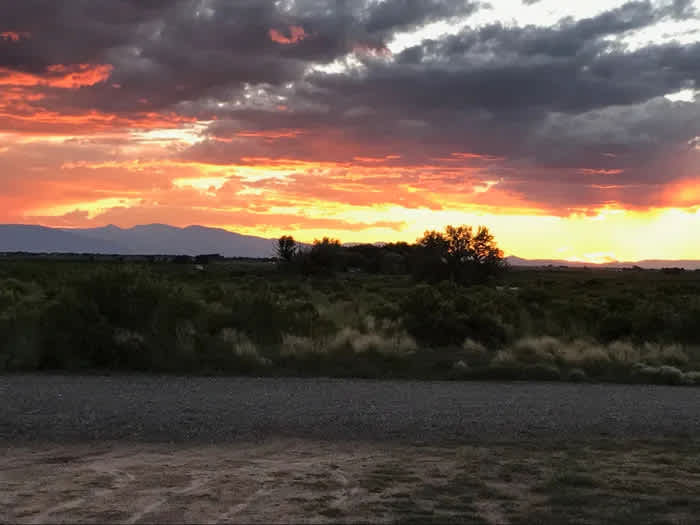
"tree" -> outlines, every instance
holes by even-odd
[[[482,264],[490,263],[494,263],[502,264],[503,260],[503,252],[498,247],[493,236],[485,226],[479,226],[477,233],[472,240],[472,245],[473,257],[475,261]]]
[[[309,259],[314,272],[332,272],[336,270],[341,266],[342,258],[342,247],[338,239],[325,237],[321,240],[315,240],[309,252]]]
[[[425,232],[422,238],[418,239],[416,245],[417,249],[413,253],[410,259],[410,266],[414,277],[420,280],[431,281],[438,281],[450,278],[447,265],[449,252],[447,240],[443,233],[433,230]]]
[[[423,237],[417,240],[417,244],[420,248],[419,260],[417,265],[418,277],[430,280],[441,280],[446,279],[463,284],[481,282],[503,270],[503,253],[497,246],[493,236],[485,226],[479,226],[475,235],[471,226],[454,226],[450,225],[445,228],[445,233],[434,231],[426,231]]]
[[[276,252],[276,256],[281,260],[285,262],[291,262],[291,261],[297,253],[298,249],[296,242],[292,236],[286,235],[279,238],[277,242]]]

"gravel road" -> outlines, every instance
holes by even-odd
[[[683,437],[700,434],[700,389],[676,387],[585,384],[379,381],[281,378],[205,378],[201,377],[13,375],[0,377],[0,440],[46,440],[59,443],[87,440],[126,440],[146,442],[192,442],[217,443],[276,438],[307,438],[323,440],[393,440],[413,442],[485,441],[542,438],[630,437],[635,438]]]

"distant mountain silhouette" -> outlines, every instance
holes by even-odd
[[[132,255],[184,255],[219,254],[228,257],[243,257],[262,258],[274,256],[276,240],[230,232],[224,229],[195,226],[180,228],[162,224],[140,225],[125,229],[112,225],[103,227],[83,229],[59,229],[32,225],[0,224],[0,252],[117,254]],[[647,260],[635,262],[614,262],[599,264],[548,259],[530,260],[510,255],[507,260],[512,266],[541,266],[596,267],[619,268],[636,266],[652,269],[679,267],[689,269],[700,269],[700,261],[686,260]]]
[[[125,247],[109,241],[105,239],[85,237],[78,232],[66,231],[39,226],[29,225],[1,224],[0,229],[0,252],[65,253],[126,253]]]
[[[505,258],[509,264],[513,266],[541,267],[550,266],[563,266],[579,268],[585,267],[618,268],[631,268],[635,266],[646,269],[679,268],[684,268],[688,270],[700,269],[700,260],[674,260],[652,259],[633,262],[617,261],[602,263],[597,263],[548,259],[525,259],[514,256],[510,256]]]
[[[128,229],[122,229],[112,225],[101,228],[74,230],[88,237],[105,240],[127,247],[130,253],[145,254],[193,255],[217,253],[227,257],[270,257],[274,255],[274,240],[235,233],[223,229],[194,226],[179,228],[163,224],[138,225]]]
[[[160,224],[150,224],[124,229],[111,225],[97,228],[81,229],[60,229],[38,226],[16,225],[0,225],[0,252],[65,253],[126,254],[158,254],[177,255],[220,254],[227,257],[270,257],[274,255],[274,240],[234,233],[222,229],[193,226],[181,228]]]

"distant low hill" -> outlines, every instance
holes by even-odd
[[[599,263],[546,259],[525,259],[514,256],[510,256],[505,259],[512,266],[541,267],[552,266],[563,266],[575,268],[591,267],[602,268],[627,268],[638,267],[646,269],[679,268],[690,270],[700,269],[700,260],[673,260],[653,259],[630,262],[619,261],[615,261],[604,263]]]
[[[40,226],[18,225],[0,225],[0,252],[61,253],[79,253],[139,255],[165,254],[176,255],[219,254],[227,257],[250,257],[261,258],[274,256],[274,240],[259,237],[238,234],[222,229],[193,226],[181,228],[160,224],[152,224],[123,229],[112,225],[104,227],[87,229],[59,229]]]
[[[195,226],[180,228],[162,224],[153,224],[122,228],[112,225],[97,228],[79,229],[62,229],[31,225],[11,224],[0,224],[0,252],[117,254],[130,255],[184,255],[219,254],[228,257],[240,257],[263,258],[274,256],[276,240],[234,233],[223,229]],[[506,259],[513,266],[543,267],[550,266],[623,268],[637,266],[649,269],[676,267],[692,270],[700,268],[700,261],[688,260],[647,260],[635,262],[614,262],[599,264],[544,259],[532,260],[511,256]]]

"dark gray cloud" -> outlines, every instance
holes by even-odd
[[[85,89],[72,104],[126,112],[138,102],[141,108],[160,109],[176,103],[229,92],[248,84],[266,83],[275,85],[300,79],[309,64],[330,62],[357,47],[381,50],[394,31],[408,29],[435,19],[474,12],[476,5],[466,1],[432,0],[427,2],[411,0],[391,0],[383,2],[301,0],[283,3],[270,0],[175,0],[171,1],[101,0],[55,2],[51,0],[30,0],[0,5],[0,19],[8,30],[27,32],[32,37],[16,42],[0,40],[0,66],[39,74],[52,64],[109,63],[115,66],[109,84]],[[270,29],[286,33],[292,26],[301,28],[306,36],[293,45],[281,45],[270,38]],[[121,86],[118,95],[112,91],[112,83]]]

